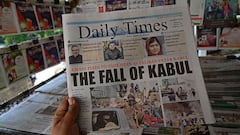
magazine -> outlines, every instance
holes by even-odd
[[[232,49],[236,48],[234,49],[240,48],[240,41],[239,37],[240,31],[240,25],[239,25],[235,27],[225,27],[221,28],[219,40],[219,48],[222,49]]]
[[[56,40],[49,40],[45,39],[45,42],[44,40],[42,44],[43,46],[44,54],[46,61],[47,67],[49,67],[57,64],[61,62],[60,61],[59,54],[57,49],[57,45],[55,41]]]
[[[119,134],[136,134],[140,132],[142,128],[179,127],[183,127],[183,121],[190,125],[194,119],[194,124],[214,123],[214,119],[205,87],[197,55],[189,12],[187,2],[179,2],[174,5],[162,6],[156,8],[140,9],[129,11],[120,11],[104,13],[74,14],[63,15],[64,49],[65,47],[67,73],[68,95],[78,98],[81,108],[81,112],[79,118],[81,129],[92,134],[102,134],[106,133]]]
[[[28,72],[25,60],[21,50],[17,48],[15,49],[8,49],[4,54],[0,55],[3,65],[5,74],[4,76],[6,76],[8,84],[10,84],[28,75]]]
[[[64,44],[63,37],[61,36],[57,36],[53,39],[55,39],[57,46],[58,50],[59,54],[58,52],[61,61],[65,61],[65,55],[64,48]]]
[[[45,70],[45,63],[44,59],[43,52],[41,45],[42,44],[38,44],[31,46],[31,45],[27,47],[25,52],[26,52],[27,61],[29,72],[30,74],[38,72],[43,70],[44,68]]]
[[[238,15],[238,0],[205,0],[204,15],[204,20],[203,22],[204,26],[208,27],[227,27],[236,25],[237,22],[236,17],[237,13]]]
[[[202,27],[198,26],[197,29],[197,45],[198,49],[217,49],[217,29],[215,28],[211,28],[205,29]]]
[[[35,31],[39,30],[39,28],[36,16],[32,4],[28,4],[20,2],[16,2],[15,4],[17,16],[18,18],[18,22],[20,30],[20,32],[24,32]]]
[[[54,24],[54,28],[61,28],[62,26],[62,16],[64,9],[63,11],[63,6],[53,6],[51,7],[52,9],[52,15]]]
[[[38,19],[39,25],[41,30],[44,30],[53,29],[53,21],[51,15],[50,6],[46,5],[36,5],[35,8],[36,14]]]
[[[9,1],[1,1],[0,6],[0,33],[1,35],[6,34],[18,33],[17,32],[17,26],[15,22],[16,22],[14,18],[13,5],[14,4]]]
[[[201,26],[199,25],[202,25],[204,16],[204,10],[205,4],[205,0],[188,0],[189,7],[192,20],[193,24]]]

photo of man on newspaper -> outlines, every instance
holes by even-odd
[[[105,61],[110,60],[122,59],[124,58],[123,53],[123,49],[122,47],[117,40],[114,40],[107,43],[107,49],[105,45],[104,47],[105,47],[104,53],[104,57]]]
[[[69,47],[71,50],[72,55],[70,56],[69,57],[69,63],[72,64],[78,63],[82,63],[82,55],[80,53],[80,49],[79,45],[73,45]]]

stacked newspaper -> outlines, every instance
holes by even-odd
[[[142,129],[160,129],[164,127],[172,128],[171,134],[182,134],[182,127],[190,125],[206,124],[213,123],[214,119],[207,94],[198,59],[187,2],[183,1],[176,1],[175,5],[127,11],[120,11],[104,13],[91,13],[63,15],[63,22],[64,40],[67,68],[67,81],[68,95],[78,98],[81,108],[79,115],[80,128],[90,134],[141,134]]]

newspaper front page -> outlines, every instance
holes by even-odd
[[[92,134],[102,134],[106,133],[115,134],[134,134],[141,133],[141,129],[166,127],[179,128],[187,125],[213,123],[214,119],[207,95],[197,55],[196,50],[187,2],[181,2],[174,5],[145,9],[138,9],[131,11],[121,11],[105,13],[75,14],[63,15],[63,22],[64,40],[67,68],[67,74],[68,92],[69,96],[76,97],[79,101],[81,109],[79,116],[80,125],[81,129]]]

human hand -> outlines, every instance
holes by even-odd
[[[79,126],[77,123],[77,118],[79,110],[79,106],[78,103],[75,98],[71,98],[65,97],[64,99],[59,105],[55,113],[52,125],[51,134],[52,135],[81,135],[80,131]]]

